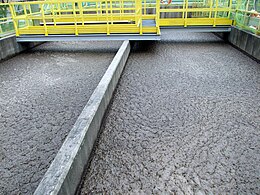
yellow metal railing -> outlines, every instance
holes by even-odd
[[[14,33],[13,23],[12,18],[10,14],[9,8],[9,4],[5,3],[1,3],[0,6],[0,37],[3,37],[9,34]]]
[[[10,7],[17,36],[24,34],[43,34],[47,36],[51,34],[72,34],[76,35],[85,34],[105,34],[109,35],[112,33],[133,33],[137,34],[150,33],[158,33],[156,27],[150,26],[142,26],[143,20],[147,18],[142,12],[142,0],[108,0],[104,1],[98,0],[87,0],[89,1],[73,0],[68,1],[62,0],[53,1],[49,0],[48,1],[18,2],[10,3]],[[21,5],[23,8],[23,14],[18,14],[14,9],[16,5]],[[20,27],[19,24],[22,20],[26,25],[25,27]]]
[[[234,5],[232,0],[185,0],[167,1],[171,3],[164,4],[159,0],[47,0],[43,1],[13,2],[8,4],[10,8],[10,13],[13,19],[13,25],[17,36],[30,34],[39,35],[72,34],[70,35],[93,34],[145,34],[149,33],[156,34],[160,34],[160,27],[165,26],[180,26],[184,27],[191,26],[210,26],[214,27],[218,26],[231,25],[233,21],[230,17],[231,12],[234,11]],[[0,21],[8,21],[5,18]]]
[[[259,13],[255,11],[235,10],[237,11],[234,14],[234,18],[236,25],[237,26],[242,29],[249,31],[256,34],[256,35],[260,35],[260,13]]]
[[[230,14],[233,10],[232,5],[232,0],[223,1],[217,0],[198,1],[196,2],[187,0],[183,0],[183,1],[160,8],[160,15],[159,26],[185,26],[183,27],[191,26],[214,26],[212,27],[221,26],[227,26],[232,25],[232,21],[230,18]]]

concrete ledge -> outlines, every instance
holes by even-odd
[[[11,35],[0,39],[0,61],[6,59],[15,55],[21,52],[34,47],[40,44],[41,43],[34,43],[36,42],[28,43],[17,43],[15,35]]]
[[[257,60],[260,60],[260,36],[258,36],[249,32],[239,29],[236,27],[232,27],[230,33],[214,33],[218,36],[229,42],[236,47],[243,51]]]
[[[109,67],[98,85],[89,100],[63,144],[61,148],[43,178],[39,185],[34,193],[36,195],[50,194],[54,195],[59,194],[65,195],[66,194],[74,194],[81,179],[82,174],[87,163],[99,131],[104,114],[111,99],[130,52],[130,46],[129,41],[124,41]]]
[[[260,60],[260,37],[256,35],[246,31],[239,29],[233,26],[229,36],[229,42],[247,53],[258,60]]]

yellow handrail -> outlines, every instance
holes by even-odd
[[[47,36],[55,34],[72,34],[76,36],[83,34],[140,34],[140,35],[149,33],[156,34],[160,34],[160,27],[165,26],[181,26],[185,27],[192,26],[212,26],[212,27],[228,25],[232,25],[232,20],[230,17],[232,11],[232,0],[224,0],[229,2],[228,3],[218,0],[199,1],[195,4],[193,0],[183,0],[177,3],[173,2],[167,5],[161,4],[159,0],[153,2],[146,0],[48,0],[44,1],[10,2],[9,4],[17,37],[18,36],[29,34],[39,34]],[[21,6],[23,11],[18,13],[14,6]],[[19,25],[22,23],[26,25],[23,26]]]

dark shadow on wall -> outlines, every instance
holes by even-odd
[[[131,51],[135,53],[150,52],[152,51],[151,48],[155,47],[156,43],[158,43],[158,41],[132,41],[130,42],[131,46]]]
[[[121,41],[115,41],[111,42],[105,41],[99,42],[101,41],[97,41],[93,42],[91,41],[89,42],[78,42],[78,44],[74,42],[48,42],[41,46],[29,51],[31,53],[43,52],[46,53],[79,53],[77,54],[84,53],[93,54],[112,53],[116,53],[121,45]]]

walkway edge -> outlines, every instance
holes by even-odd
[[[129,41],[124,41],[108,68],[89,100],[63,144],[55,158],[41,181],[33,195],[53,194],[51,195],[62,194],[62,195],[69,194],[74,194],[81,179],[82,174],[87,163],[99,131],[104,114],[111,99],[127,60],[130,52],[130,45]]]

